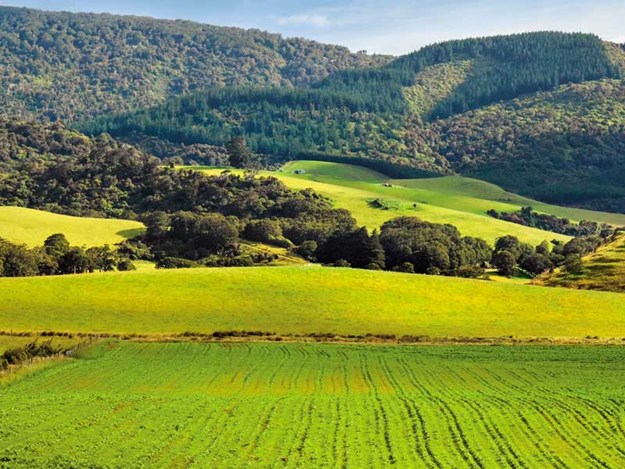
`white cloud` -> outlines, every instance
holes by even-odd
[[[294,25],[300,25],[318,27],[322,28],[330,25],[329,19],[326,15],[318,14],[297,14],[295,15],[278,17],[275,22],[280,25],[285,25],[289,26]]]

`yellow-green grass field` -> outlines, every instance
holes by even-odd
[[[621,468],[625,466],[625,387],[625,347],[536,347],[450,346],[428,347],[298,344],[220,344],[107,342],[99,345],[87,357],[53,362],[0,389],[0,467],[15,468],[125,467],[260,468],[344,467],[349,468],[415,467],[432,468]]]
[[[578,273],[569,273],[563,268],[558,269],[552,274],[546,273],[533,282],[537,284],[558,287],[619,292],[625,292],[625,234],[621,236],[612,242],[601,247],[595,252],[582,258],[582,270]]]
[[[456,338],[461,337],[501,337],[582,339],[588,336],[604,338],[625,338],[625,302],[621,294],[521,285],[475,280],[304,265],[289,267],[215,268],[102,273],[68,276],[0,279],[0,328],[9,331],[43,331],[164,335],[188,332],[211,333],[218,331],[257,331],[297,335],[316,333],[330,333],[342,335],[386,334]]]
[[[0,207],[0,237],[19,244],[25,244],[30,247],[41,246],[47,237],[56,233],[63,233],[72,245],[92,247],[107,244],[112,245],[142,234],[145,228],[140,222],[126,220],[74,217],[20,207],[6,207]]]
[[[569,237],[495,219],[487,215],[489,208],[501,211],[515,211],[524,206],[532,206],[535,210],[578,221],[584,219],[625,226],[625,215],[599,212],[554,206],[542,203],[507,192],[495,185],[481,181],[460,176],[451,176],[427,179],[412,179],[392,180],[380,173],[359,166],[317,161],[295,161],[285,164],[280,171],[259,173],[265,176],[275,176],[293,189],[311,188],[335,201],[336,207],[348,209],[360,223],[372,229],[397,216],[416,216],[431,222],[453,224],[465,235],[481,237],[492,243],[499,237],[509,234],[515,235],[524,241],[535,245],[545,240],[569,240]],[[220,174],[224,169],[203,167],[194,167],[210,174]],[[389,209],[374,208],[370,203],[376,198]],[[304,170],[305,174],[294,174],[295,170]]]

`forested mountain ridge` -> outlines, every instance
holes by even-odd
[[[426,174],[467,174],[495,182],[510,190],[547,201],[625,212],[625,194],[619,184],[622,177],[624,48],[588,34],[543,32],[450,41],[429,46],[399,58],[351,54],[347,49],[258,31],[216,27],[188,22],[105,15],[58,13],[0,7],[0,54],[6,65],[0,80],[0,102],[6,115],[24,115],[44,120],[62,120],[93,137],[105,131],[160,157],[180,156],[187,162],[222,165],[225,155],[222,146],[234,136],[244,135],[250,148],[270,163],[299,158],[333,159],[351,157],[394,165],[394,174],[407,168]]]
[[[319,80],[340,69],[384,64],[390,58],[350,52],[346,47],[322,44],[300,38],[286,39],[279,35],[261,31],[199,24],[188,21],[172,21],[138,17],[41,11],[21,8],[0,7],[0,57],[4,70],[0,78],[0,103],[6,114],[51,119],[72,120],[105,112],[119,112],[154,105],[168,97],[191,92],[197,89],[236,85],[259,85],[292,86]]]
[[[187,145],[221,145],[235,135],[244,135],[252,149],[264,155],[267,161],[340,155],[381,160],[438,174],[458,172],[490,180],[515,192],[556,203],[619,211],[625,210],[625,200],[620,186],[623,148],[623,68],[625,53],[622,46],[603,42],[594,35],[544,32],[455,41],[430,46],[378,68],[340,71],[308,87],[292,89],[229,87],[176,97],[156,107],[122,115],[106,115],[78,126],[91,135],[105,131],[141,143],[141,135]]]
[[[415,166],[440,170],[449,165],[406,145],[405,130],[414,126],[413,116],[420,116],[419,124],[461,113],[503,100],[515,98],[535,92],[552,90],[561,84],[620,77],[623,73],[620,62],[625,63],[625,51],[604,43],[594,35],[545,32],[447,42],[426,47],[383,66],[339,71],[309,86],[292,89],[273,87],[230,87],[200,91],[171,99],[159,106],[130,113],[105,115],[79,125],[79,129],[95,134],[106,131],[121,137],[133,132],[160,137],[177,143],[221,145],[233,135],[244,133],[253,149],[261,153],[283,157],[301,156],[302,151],[308,151],[377,157],[399,157],[412,159]]]
[[[622,66],[625,55],[594,35],[580,33],[535,32],[518,34],[456,40],[430,45],[396,59],[384,66],[367,70],[351,70],[339,71],[313,87],[338,91],[353,96],[369,96],[370,100],[384,103],[385,109],[397,111],[405,108],[405,88],[418,84],[418,75],[430,67],[446,64],[456,65],[463,62],[469,66],[449,94],[436,103],[429,116],[435,118],[447,117],[499,101],[512,99],[525,94],[553,89],[561,84],[578,83],[605,78],[616,78],[622,76],[625,70]]]

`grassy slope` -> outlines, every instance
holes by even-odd
[[[620,226],[625,224],[625,214],[601,212],[576,208],[557,206],[541,202],[509,192],[494,184],[476,179],[460,176],[447,176],[438,178],[410,180],[406,182],[401,180],[393,181],[411,188],[434,191],[439,193],[440,198],[437,202],[451,208],[464,208],[480,214],[484,212],[485,207],[501,210],[516,210],[520,207],[527,206],[532,206],[536,211],[570,219],[574,221],[589,220]]]
[[[0,391],[0,459],[8,468],[55,467],[382,467],[479,467],[520,467],[624,467],[624,452],[614,450],[622,431],[625,361],[625,349],[618,347],[384,347],[305,344],[145,344],[113,342],[102,345],[86,359],[71,360],[36,371]]]
[[[625,292],[625,234],[611,243],[598,249],[598,251],[583,258],[583,271],[578,274],[569,274],[563,269],[558,269],[554,274],[546,274],[535,280],[535,283],[542,285],[580,289]]]
[[[226,268],[97,274],[55,277],[0,279],[0,323],[3,329],[18,331],[52,330],[56,331],[164,334],[190,331],[207,333],[226,330],[257,330],[282,334],[301,334],[315,332],[330,332],[340,334],[390,334],[428,335],[434,337],[557,337],[580,338],[590,335],[604,338],[625,337],[625,303],[619,294],[538,287],[472,280],[311,266],[296,267]]]
[[[486,211],[491,208],[501,211],[514,211],[525,205],[532,205],[536,210],[570,218],[574,220],[589,219],[616,224],[625,224],[625,215],[611,214],[559,207],[541,203],[509,193],[492,184],[459,176],[423,179],[390,180],[384,175],[361,167],[335,163],[312,161],[288,162],[280,172],[263,172],[262,175],[273,175],[295,190],[310,187],[336,201],[336,206],[350,210],[359,222],[371,228],[378,227],[387,220],[399,216],[417,216],[425,220],[440,223],[449,223],[459,228],[464,235],[479,236],[493,243],[497,237],[513,233],[523,240],[535,245],[545,240],[558,239],[565,240],[569,237],[506,222],[487,216]],[[393,207],[389,211],[371,207],[369,201],[380,198]],[[219,174],[221,169],[203,168],[208,174]],[[296,169],[304,169],[306,173],[298,176],[292,172]],[[394,187],[383,187],[385,182],[391,183]]]
[[[72,245],[94,246],[119,243],[124,240],[141,234],[144,229],[142,223],[126,220],[73,217],[19,207],[0,207],[0,236],[13,242],[26,244],[32,247],[42,245],[45,239],[53,233],[64,233]]]

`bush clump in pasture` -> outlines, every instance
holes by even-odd
[[[49,340],[41,343],[35,341],[27,344],[21,347],[12,348],[7,350],[0,355],[0,369],[5,369],[12,365],[18,365],[34,358],[41,357],[47,357],[56,355],[65,351],[52,345],[52,339]]]

